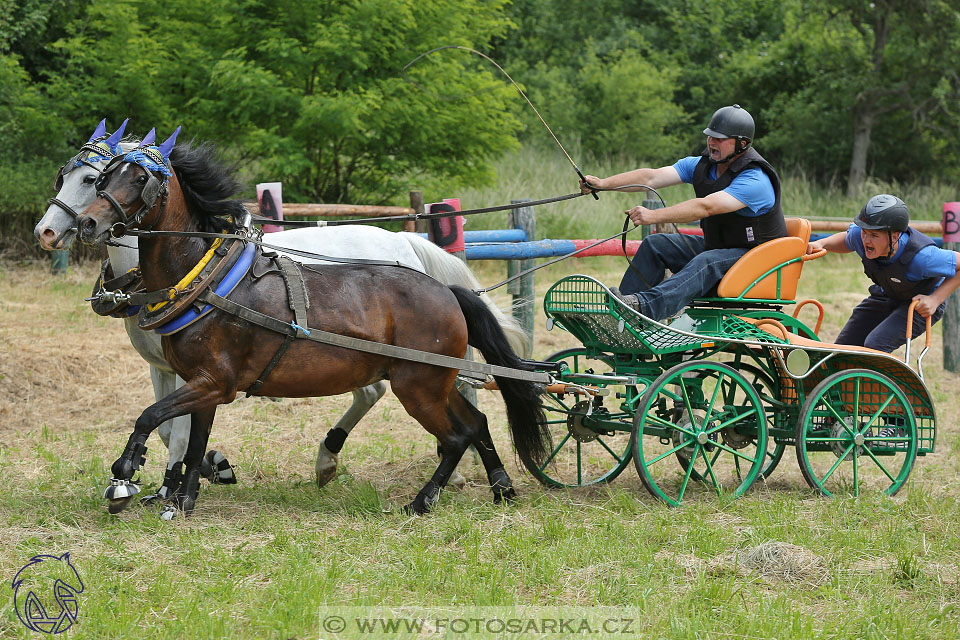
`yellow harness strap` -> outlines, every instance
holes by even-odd
[[[184,278],[169,290],[169,300],[147,305],[147,311],[151,313],[161,308],[176,297],[181,292],[187,288],[212,259],[216,250],[223,242],[224,238],[216,238],[207,252],[203,257]]]

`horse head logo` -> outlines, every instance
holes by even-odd
[[[71,563],[69,552],[60,556],[40,555],[34,556],[15,576],[11,586],[14,591],[15,607],[18,618],[30,630],[48,634],[58,634],[70,628],[77,619],[79,610],[78,595],[83,592],[84,586],[77,571]]]

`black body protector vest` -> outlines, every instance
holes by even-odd
[[[876,291],[871,287],[871,294],[884,294],[890,298],[903,301],[908,301],[918,294],[928,295],[934,291],[940,278],[934,277],[914,282],[907,279],[906,275],[908,267],[919,251],[929,246],[934,245],[934,241],[917,230],[910,228],[908,241],[898,259],[888,261],[884,259],[862,259],[864,272],[877,286],[882,288],[882,292]]]
[[[750,248],[767,241],[788,235],[781,207],[781,191],[779,178],[773,167],[753,148],[749,148],[746,152],[734,160],[723,174],[713,181],[709,176],[710,162],[708,152],[704,151],[694,171],[692,182],[697,197],[702,198],[725,189],[739,173],[749,168],[758,167],[770,178],[775,194],[775,203],[767,213],[756,217],[748,217],[739,215],[734,212],[711,216],[701,219],[700,223],[705,239],[705,249],[732,248]]]

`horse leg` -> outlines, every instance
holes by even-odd
[[[353,403],[332,429],[327,434],[318,451],[315,467],[317,488],[321,488],[335,477],[338,464],[338,455],[341,450],[348,435],[360,420],[386,392],[387,384],[383,380],[353,391]]]
[[[472,430],[475,434],[472,446],[479,456],[484,465],[493,495],[493,502],[497,504],[514,499],[516,494],[511,481],[496,450],[489,432],[487,418],[479,409],[458,393],[459,399],[453,398],[450,405],[460,417],[462,423],[473,425]]]
[[[162,485],[155,494],[148,495],[141,499],[141,504],[148,504],[161,499],[169,499],[179,490],[183,475],[183,459],[186,452],[190,434],[191,421],[189,416],[179,416],[161,424],[157,430],[162,441],[168,449],[168,461]],[[173,372],[162,370],[151,364],[150,370],[156,401],[160,401],[185,383]]]
[[[404,507],[403,511],[408,514],[420,515],[427,514],[439,500],[443,488],[459,463],[468,445],[468,441],[460,436],[455,436],[441,440],[440,449],[440,463],[429,481],[418,493],[412,502]]]
[[[418,375],[402,375],[396,370],[391,377],[394,392],[409,415],[418,421],[426,430],[437,438],[439,445],[440,462],[429,482],[422,488],[413,501],[404,508],[405,512],[421,515],[427,513],[439,500],[440,494],[470,443],[475,439],[475,424],[461,421],[462,412],[454,411],[453,404],[455,398],[465,403],[449,377],[446,380],[449,390],[445,397],[438,397],[434,389],[442,389],[445,381],[441,378],[436,380],[426,379]]]
[[[202,378],[197,378],[187,383],[166,397],[147,408],[137,420],[134,429],[122,454],[112,465],[113,480],[105,496],[111,498],[110,509],[111,513],[115,513],[127,505],[113,500],[113,496],[128,493],[132,495],[136,491],[129,488],[129,482],[135,473],[144,465],[147,448],[145,444],[148,437],[162,422],[178,416],[212,409],[221,404],[231,401],[235,395],[215,387],[212,382]]]
[[[183,482],[180,490],[175,497],[175,502],[186,516],[193,510],[198,496],[202,462],[210,455],[204,456],[217,407],[211,409],[198,411],[191,415],[191,429],[189,441],[184,460],[185,469]],[[161,515],[165,520],[174,519],[177,510],[166,510]]]

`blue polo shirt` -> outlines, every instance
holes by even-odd
[[[945,278],[952,277],[956,274],[956,258],[953,251],[941,249],[932,245],[920,250],[907,267],[906,276],[908,280],[915,282],[934,277],[940,277],[936,285],[938,288]],[[850,224],[845,239],[847,248],[857,253],[862,260],[866,258],[862,237],[861,228],[855,224]],[[897,251],[890,260],[882,258],[877,259],[882,266],[899,258],[909,240],[909,231],[900,234]]]
[[[761,168],[753,167],[744,170],[736,176],[729,186],[723,190],[744,204],[745,208],[733,212],[746,217],[755,217],[765,214],[774,206],[776,199],[774,188],[769,178]],[[677,161],[673,166],[684,183],[691,183],[695,169],[702,156],[688,156]],[[709,176],[712,180],[717,178],[716,165],[709,167]]]

